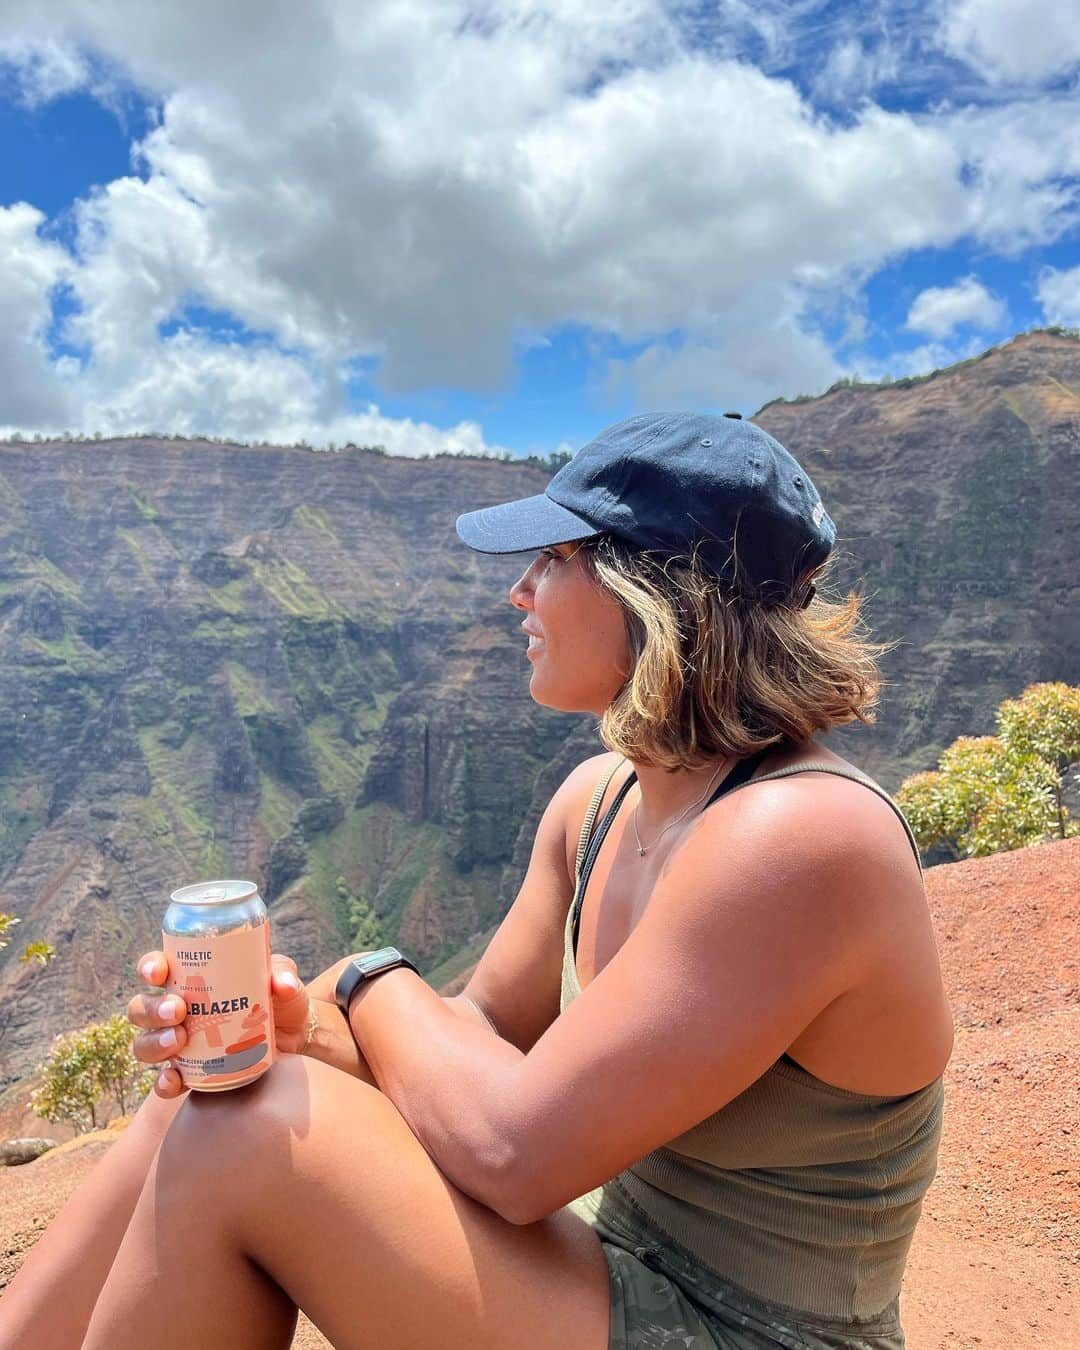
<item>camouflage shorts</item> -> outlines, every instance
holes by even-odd
[[[660,1347],[683,1347],[687,1350],[717,1350],[723,1343],[716,1340],[690,1302],[666,1276],[647,1267],[632,1253],[606,1241],[603,1245],[609,1268],[611,1296],[609,1350],[653,1350]]]
[[[751,1297],[703,1272],[670,1247],[656,1244],[654,1235],[646,1233],[631,1219],[605,1208],[603,1218],[598,1213],[598,1191],[567,1206],[592,1226],[600,1239],[609,1268],[611,1303],[609,1350],[777,1350],[904,1350],[905,1342],[896,1307],[855,1327],[799,1315]]]

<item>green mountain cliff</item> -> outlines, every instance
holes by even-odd
[[[594,717],[557,713],[530,700],[525,644],[507,593],[528,559],[474,554],[454,534],[458,513],[542,491],[551,474],[534,464],[450,456],[411,460],[353,448],[338,452],[129,438],[89,443],[0,444],[0,907],[21,917],[16,939],[52,942],[58,957],[44,970],[18,963],[19,940],[0,955],[0,997],[9,1016],[0,1051],[0,1082],[15,1083],[46,1053],[52,1035],[121,1009],[136,990],[134,958],[159,942],[169,891],[199,878],[239,876],[259,881],[270,908],[274,950],[292,954],[307,978],[351,949],[357,924],[375,918],[383,940],[401,942],[438,984],[470,965],[518,890],[541,812],[565,773],[601,748]],[[839,586],[865,584],[874,634],[905,641],[884,663],[887,682],[876,728],[840,728],[829,742],[891,791],[959,735],[989,732],[996,705],[1034,679],[1077,681],[1080,615],[1076,599],[1076,486],[1080,479],[1080,341],[1038,332],[924,380],[834,389],[821,398],[769,404],[756,418],[808,468],[839,528]]]

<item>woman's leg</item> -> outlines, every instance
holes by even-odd
[[[83,1350],[180,1350],[196,1344],[208,1350],[286,1350],[298,1305],[338,1350],[467,1350],[607,1350],[610,1288],[607,1264],[596,1234],[575,1215],[563,1211],[535,1224],[517,1227],[455,1188],[431,1160],[390,1100],[370,1086],[305,1057],[289,1057],[245,1090],[191,1098],[164,1139],[93,1314]]]
[[[139,1108],[130,1124],[112,1145],[39,1238],[0,1298],[0,1345],[9,1350],[79,1350],[95,1304],[131,1218],[159,1144],[188,1094],[165,1100],[152,1092]]]

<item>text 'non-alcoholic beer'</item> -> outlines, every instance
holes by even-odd
[[[188,1011],[184,1024],[188,1039],[172,1061],[186,1088],[208,1091],[236,1088],[255,1080],[275,1062],[276,1052],[271,995],[270,926],[268,912],[254,883],[236,880],[202,882],[173,891],[162,925],[162,947],[170,965],[166,991],[184,998]]]

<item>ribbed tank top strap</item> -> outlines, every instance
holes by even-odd
[[[796,765],[787,766],[761,775],[753,781],[755,785],[768,780],[805,772],[823,772],[830,773],[856,781],[871,789],[891,806],[903,825],[911,846],[921,875],[923,871],[919,847],[909,823],[900,808],[890,795],[867,775],[860,770],[827,763],[804,762]]]
[[[575,886],[581,876],[582,866],[597,812],[607,787],[615,773],[625,760],[621,759],[616,761],[596,786],[581,828],[576,856],[575,875]]]

